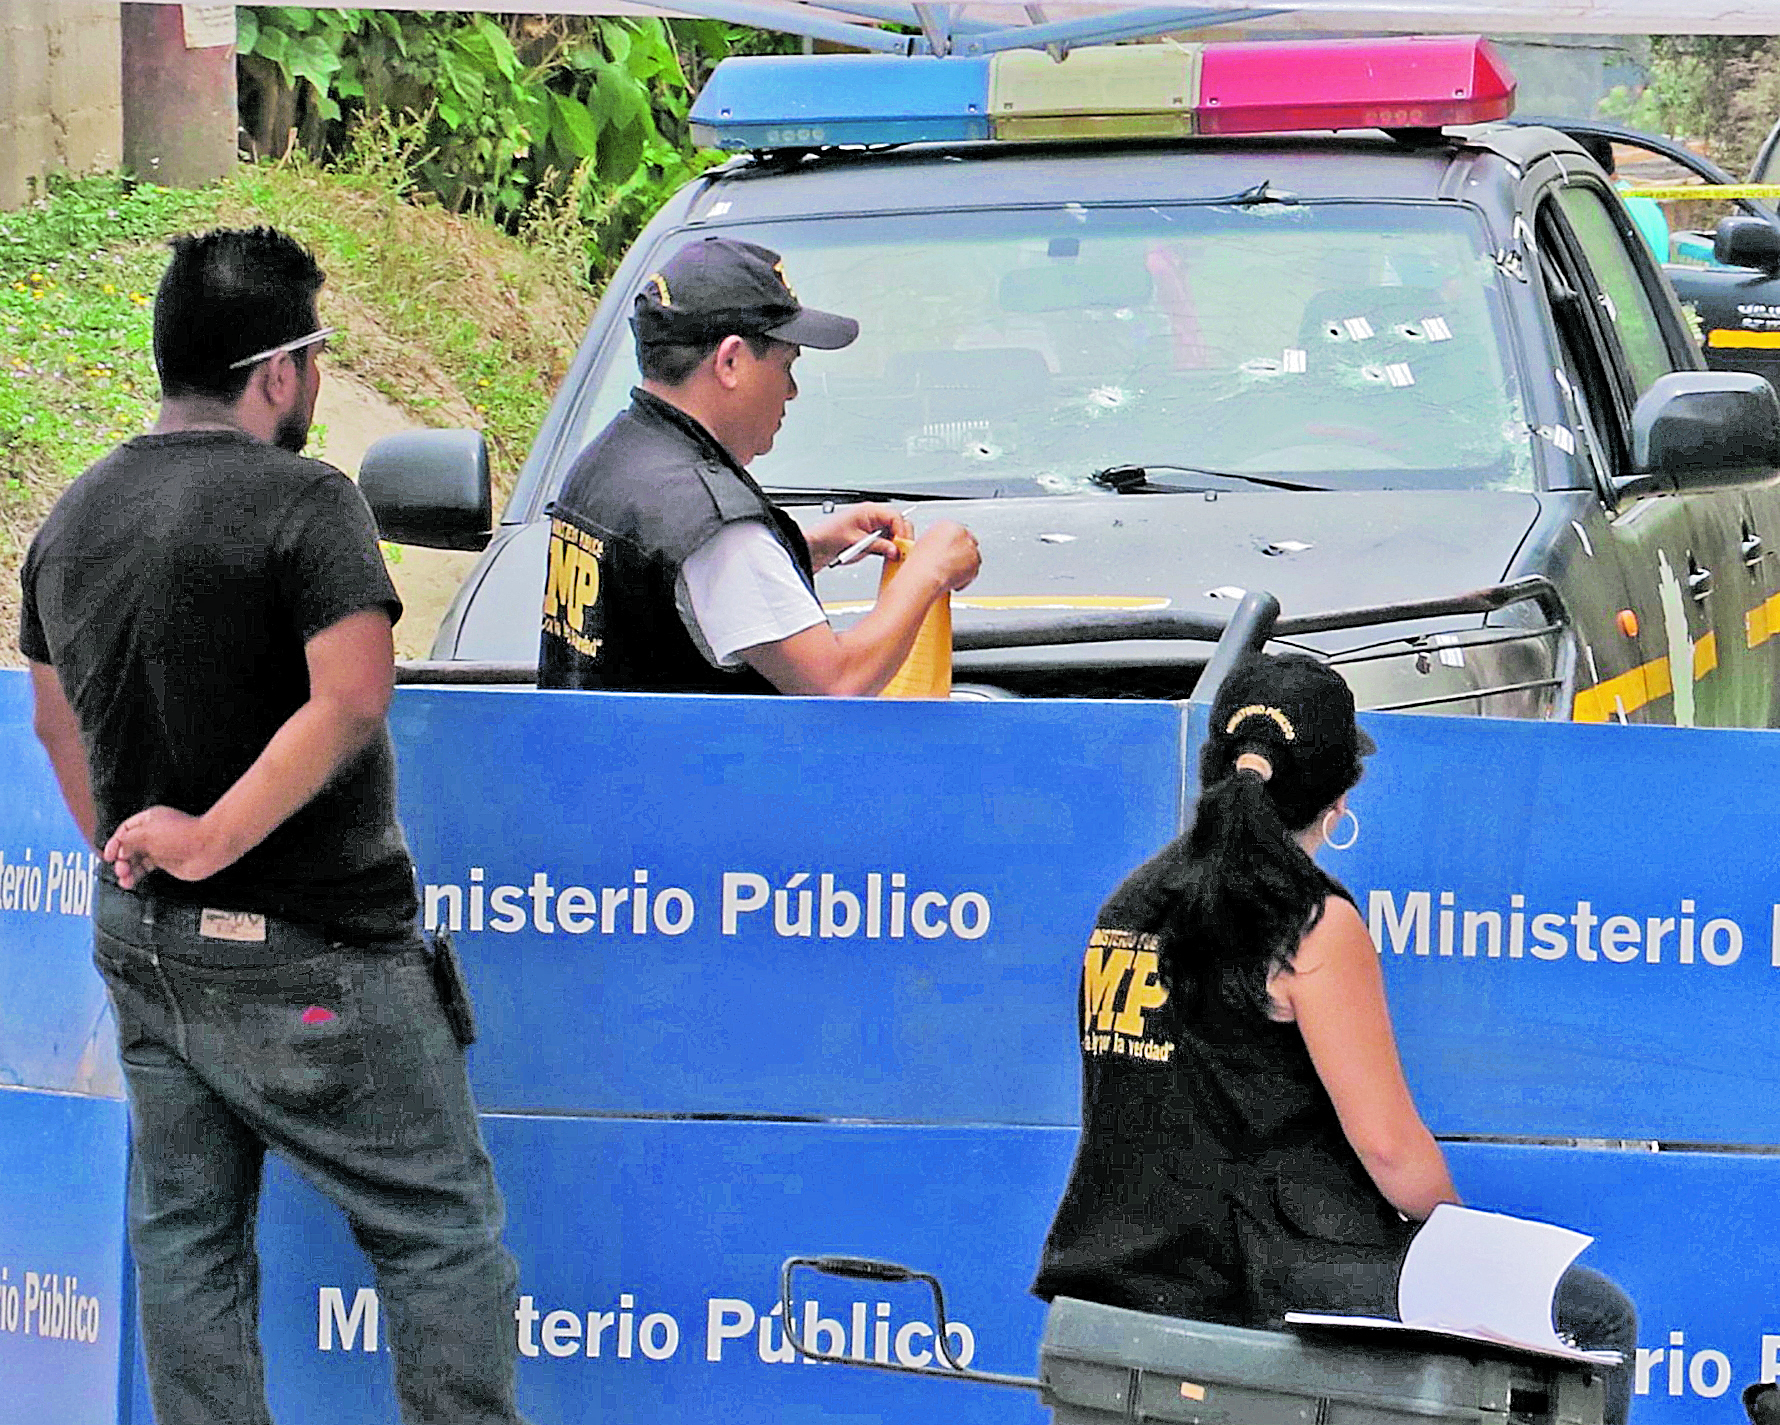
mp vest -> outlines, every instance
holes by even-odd
[[[734,670],[713,667],[686,629],[676,603],[676,586],[683,562],[727,523],[757,519],[776,535],[813,591],[811,556],[799,526],[770,500],[697,420],[638,388],[630,408],[614,419],[577,460],[551,510],[551,534],[541,629],[539,683],[540,687],[665,692],[776,692],[771,682],[744,664]]]
[[[1346,1138],[1296,1025],[1269,1020],[1259,1010],[1166,981],[1155,911],[1186,841],[1182,837],[1126,880],[1102,910],[1086,950],[1077,1000],[1083,1075],[1082,1133],[1071,1175],[1047,1238],[1034,1292],[1046,1300],[1061,1295],[1160,1314],[1274,1329],[1291,1309],[1394,1315],[1397,1268],[1412,1232],[1374,1185]]]

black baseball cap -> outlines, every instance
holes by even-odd
[[[1372,739],[1356,724],[1354,695],[1338,671],[1318,659],[1305,654],[1254,655],[1235,666],[1218,692],[1211,715],[1211,735],[1214,740],[1255,741],[1289,750],[1295,763],[1306,770],[1351,768],[1357,773],[1360,759],[1377,751]]]
[[[641,345],[716,342],[729,335],[765,337],[801,346],[830,350],[845,347],[857,338],[859,327],[856,320],[803,306],[785,279],[779,255],[759,245],[732,239],[709,237],[684,245],[658,270],[645,279],[635,299],[631,326]]]

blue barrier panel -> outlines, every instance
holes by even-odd
[[[413,690],[395,700],[403,817],[416,850],[431,920],[456,927],[484,1030],[472,1071],[482,1107],[626,1113],[731,1113],[934,1121],[1071,1122],[1076,1109],[1071,986],[1097,903],[1125,869],[1171,835],[1178,816],[1180,712],[1161,704],[952,704]]]
[[[521,1262],[520,1406],[535,1425],[747,1425],[976,1420],[1031,1425],[1046,1418],[1033,1393],[789,1361],[775,1313],[782,1258],[812,1251],[871,1253],[943,1271],[956,1351],[982,1369],[1034,1373],[1043,1306],[1024,1292],[1074,1147],[1073,1129],[634,1121],[492,1116],[483,1125],[508,1202],[508,1240]],[[374,1280],[335,1210],[286,1172],[277,1170],[263,1206],[265,1337],[274,1411],[290,1425],[395,1419],[383,1338],[387,1323],[371,1291]],[[822,1346],[924,1365],[931,1356],[930,1305],[923,1289],[847,1283],[801,1275],[811,1338]]]
[[[1444,1134],[1583,1137],[1702,1143],[1780,1144],[1780,1062],[1772,1052],[1772,998],[1780,983],[1780,892],[1771,876],[1780,803],[1780,744],[1770,732],[1569,725],[1384,716],[1366,720],[1380,749],[1351,800],[1363,826],[1353,851],[1324,854],[1324,864],[1351,887],[1379,942],[1408,1074],[1433,1129]]]
[[[1022,1398],[808,1367],[703,1357],[705,1339],[771,1307],[770,1269],[786,1251],[843,1249],[904,1258],[948,1273],[987,1366],[1030,1367],[1039,1317],[1022,1289],[1069,1158],[1076,1113],[1075,982],[1083,934],[1103,894],[1178,824],[1184,714],[1142,704],[915,705],[407,690],[395,702],[404,804],[434,919],[457,925],[484,1024],[472,1061],[484,1108],[593,1117],[491,1119],[539,1333],[548,1314],[668,1316],[682,1339],[665,1361],[587,1357],[528,1356],[522,1376],[542,1422],[580,1418],[584,1391],[613,1419],[785,1418],[808,1403],[775,1382],[820,1382],[813,1413],[888,1420],[934,1413],[1010,1421]],[[1326,863],[1353,888],[1380,941],[1406,1062],[1426,1115],[1441,1133],[1780,1143],[1764,991],[1777,960],[1764,831],[1780,785],[1770,734],[1369,718],[1381,751],[1354,797],[1363,837]],[[1734,1383],[1780,1366],[1780,1323],[1767,1318],[1760,1235],[1773,1163],[1764,1157],[1598,1155],[1466,1145],[1453,1153],[1468,1197],[1599,1231],[1598,1260],[1644,1298],[1648,1419],[1690,1425]],[[27,725],[24,678],[0,674],[0,857],[0,1078],[89,1092],[115,1089],[83,913],[89,871]],[[278,1187],[268,1201],[268,1324],[293,1420],[340,1418],[321,1404],[364,1397],[369,1418],[388,1404],[371,1362],[319,1350],[324,1288],[337,1285],[336,1343],[368,1278],[335,1214]],[[875,1120],[879,1126],[647,1123],[672,1114]],[[0,1143],[13,1131],[32,1096],[0,1092]],[[0,1186],[6,1214],[34,1210],[18,1178]],[[1682,1201],[1686,1223],[1655,1228]]]
[[[123,1106],[119,1101],[0,1088],[0,1398],[0,1421],[28,1425],[97,1425],[116,1420],[120,1353],[129,1339],[130,1323],[122,1296],[125,1139]]]
[[[120,1095],[105,993],[91,963],[90,901],[96,862],[64,808],[46,757],[31,731],[29,683],[24,673],[0,669],[0,898],[0,1084]]]
[[[1447,1149],[1459,1190],[1473,1205],[1562,1223],[1597,1237],[1579,1260],[1618,1279],[1638,1305],[1640,1324],[1632,1416],[1633,1425],[1717,1425],[1744,1420],[1737,1394],[1750,1381],[1780,1378],[1780,1277],[1772,1244],[1773,1205],[1780,1200],[1780,1160],[1773,1156],[1682,1152],[1595,1151],[1537,1146],[1453,1145]]]
[[[521,1263],[521,1404],[536,1425],[642,1425],[841,1421],[879,1425],[926,1419],[1022,1425],[1046,1418],[1028,1393],[785,1361],[774,1308],[778,1266],[785,1255],[831,1251],[879,1256],[939,1272],[979,1368],[1033,1373],[1043,1307],[1024,1293],[1075,1145],[1071,1129],[715,1123],[492,1117],[484,1126],[509,1203],[508,1239]],[[1780,1373],[1780,1315],[1766,1225],[1780,1182],[1780,1161],[1764,1156],[1603,1152],[1547,1147],[1456,1145],[1449,1150],[1460,1192],[1474,1205],[1558,1221],[1599,1237],[1581,1260],[1618,1278],[1639,1304],[1642,1322],[1634,1420],[1640,1425],[1723,1425],[1742,1383]],[[386,1327],[369,1272],[335,1211],[287,1173],[274,1171],[263,1214],[267,1345],[275,1408],[290,1425],[395,1419],[382,1344]],[[921,1362],[928,1345],[924,1293],[800,1276],[813,1330],[827,1345]]]

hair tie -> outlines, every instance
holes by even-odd
[[[1294,726],[1283,711],[1267,705],[1248,705],[1236,710],[1229,718],[1224,729],[1226,735],[1233,735],[1241,724],[1254,717],[1266,718],[1276,726],[1286,741],[1294,741],[1296,735]]]
[[[1234,761],[1234,771],[1253,771],[1263,783],[1269,782],[1273,774],[1273,768],[1271,763],[1262,753],[1250,751],[1240,754]]]

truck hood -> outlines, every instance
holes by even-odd
[[[984,555],[981,575],[954,601],[954,618],[961,624],[983,611],[1099,609],[1194,610],[1227,616],[1243,589],[1270,590],[1287,617],[1457,594],[1503,580],[1540,508],[1536,497],[1522,492],[1384,491],[1050,496],[918,503],[910,514],[918,532],[941,519],[956,519],[977,534]],[[548,523],[537,520],[502,539],[457,599],[458,622],[443,629],[435,657],[524,660],[535,655],[537,610],[542,602]],[[870,559],[821,575],[817,589],[839,627],[871,606],[881,565]],[[1365,629],[1312,639],[1329,652],[1366,640]],[[806,525],[822,519],[820,506],[798,506],[791,512]]]
[[[1055,609],[1164,608],[1226,614],[1245,590],[1266,590],[1278,597],[1283,615],[1292,616],[1451,595],[1502,581],[1540,510],[1537,497],[1523,492],[1349,492],[1267,492],[1101,495],[949,502],[917,506],[911,516],[918,532],[940,519],[956,519],[977,535],[984,559],[979,579],[954,599],[954,618],[968,618],[972,610],[1029,607]],[[870,604],[880,575],[877,559],[829,573],[819,583],[821,597],[838,621]]]

